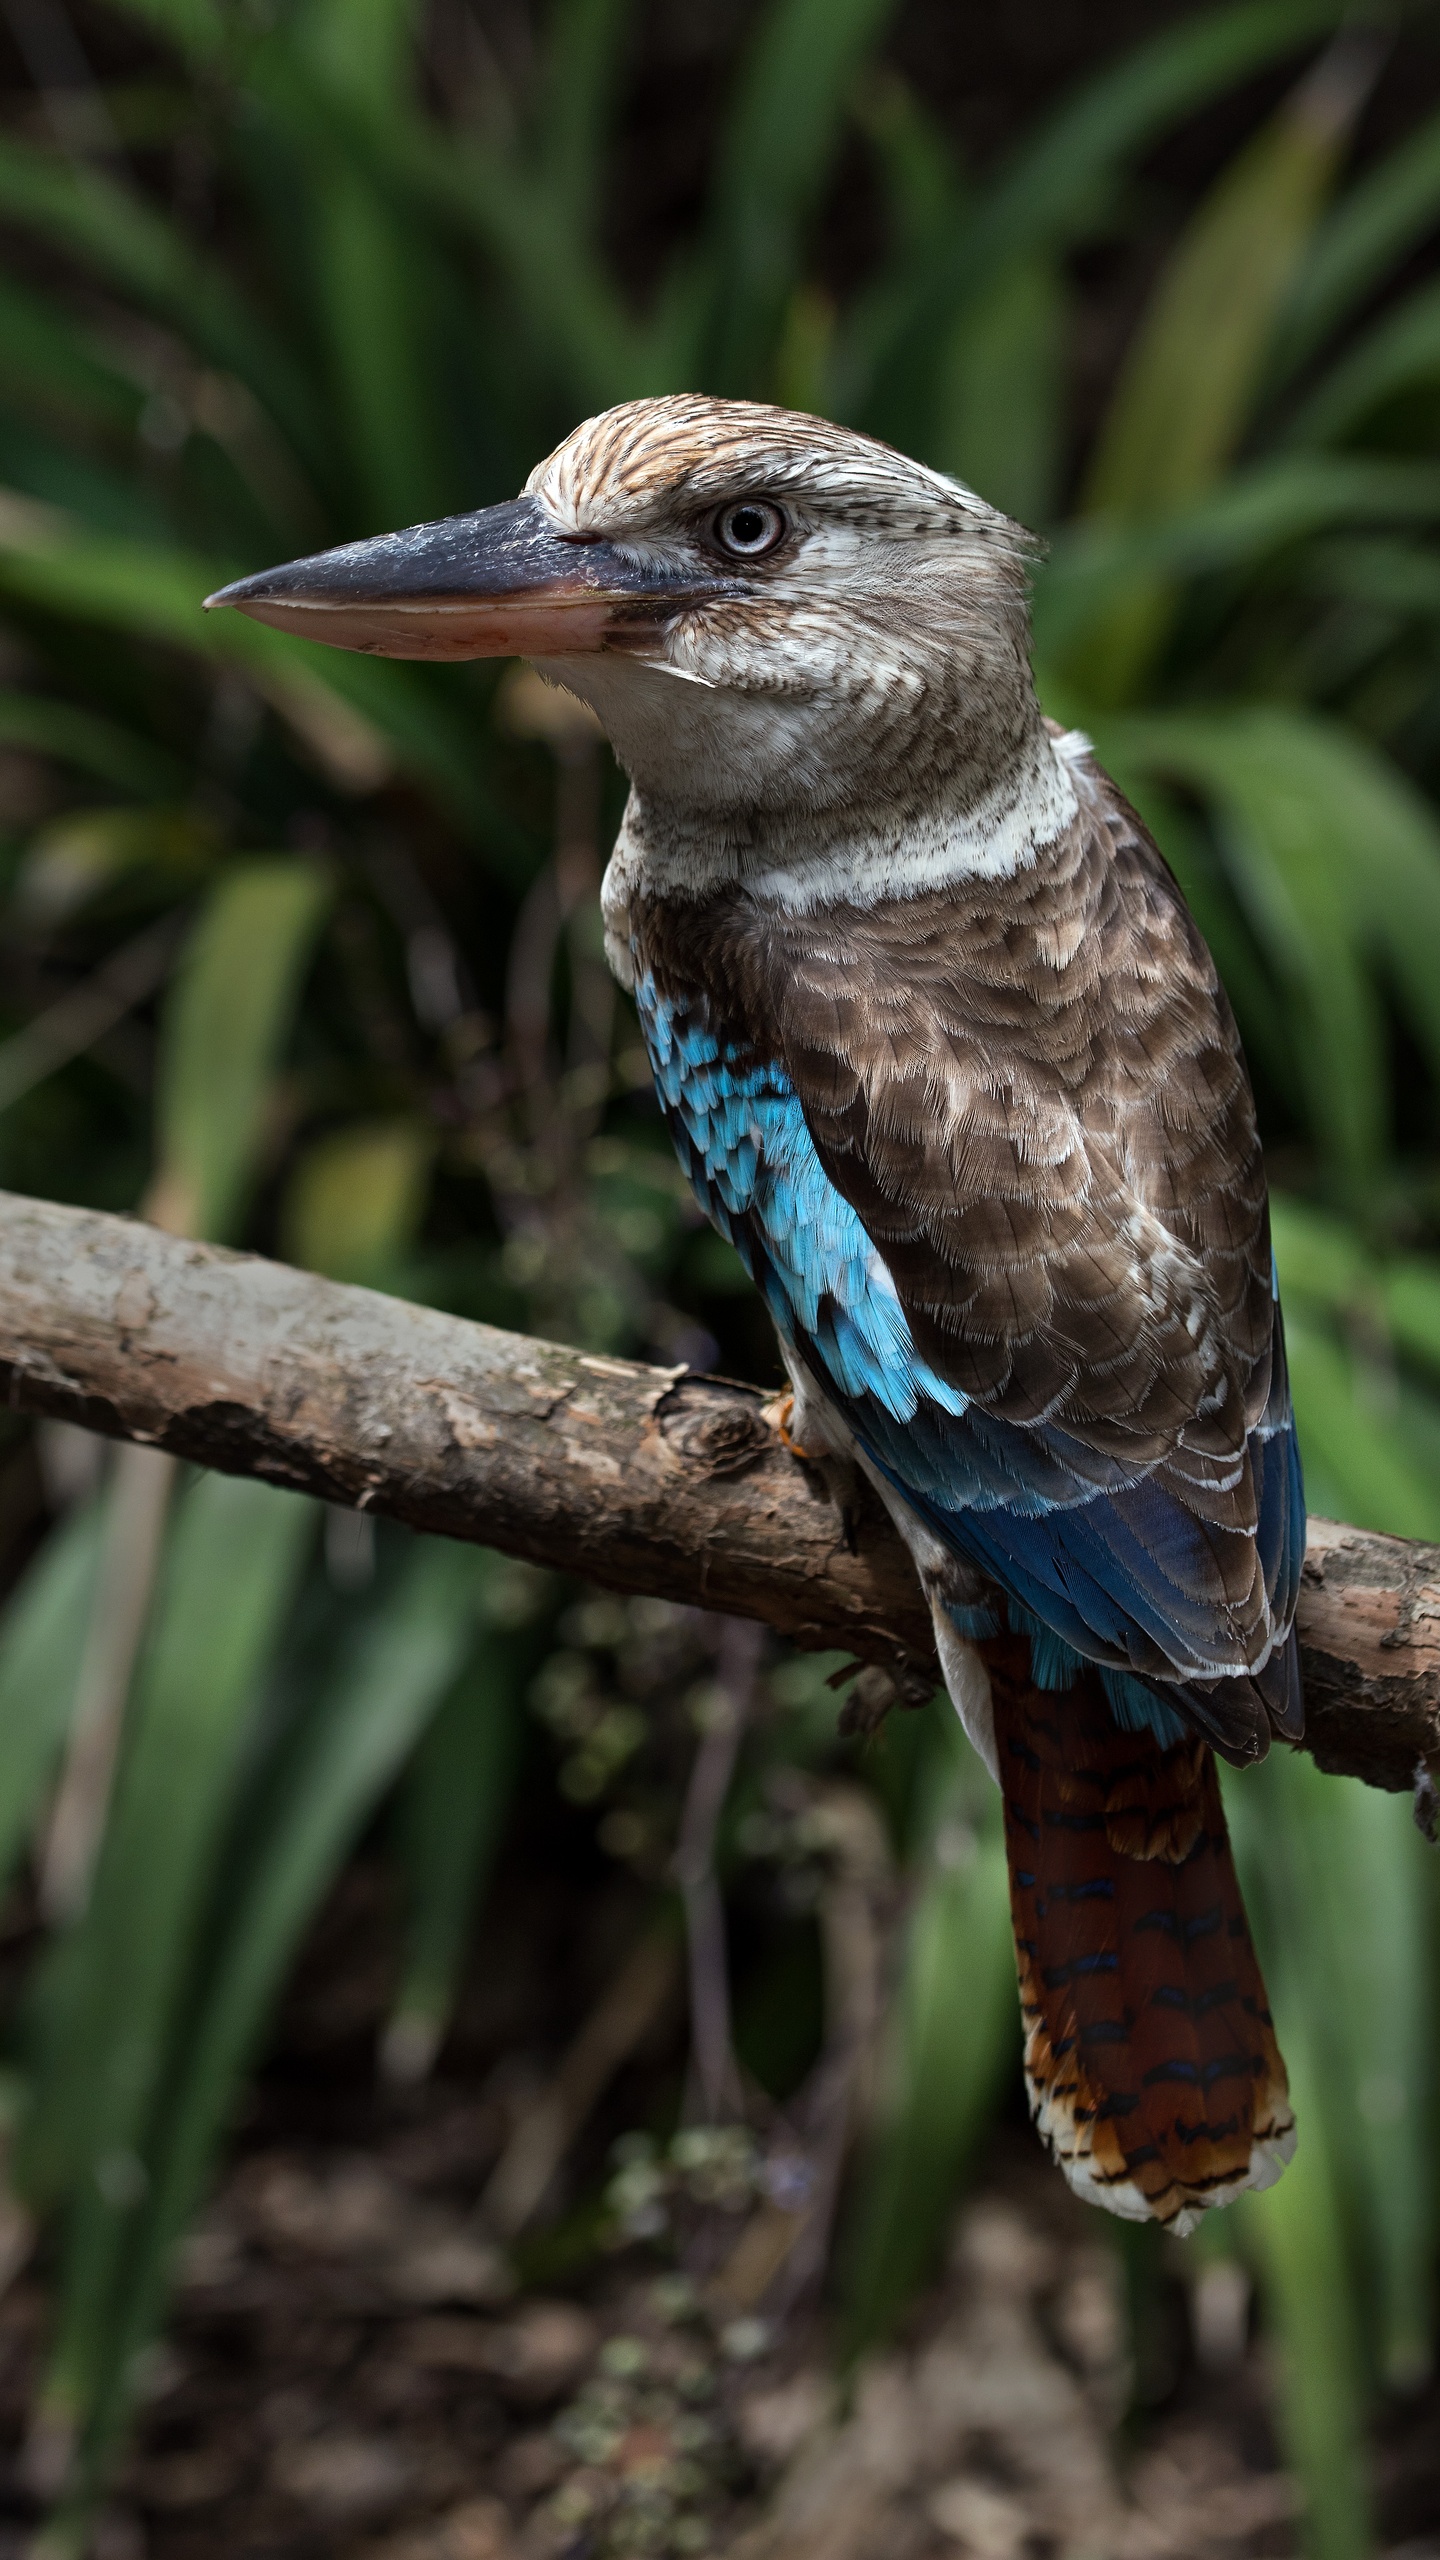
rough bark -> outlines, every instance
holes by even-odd
[[[929,1627],[907,1556],[878,1505],[866,1498],[847,1525],[820,1476],[785,1450],[763,1394],[743,1385],[599,1357],[475,1324],[111,1216],[0,1194],[0,1379],[12,1405],[395,1518],[426,1532],[465,1538],[610,1586],[760,1618],[801,1646],[846,1649],[864,1661],[933,1669]],[[1322,1766],[1402,1789],[1440,1748],[1440,1550],[1313,1520],[1300,1613],[1311,1748]]]

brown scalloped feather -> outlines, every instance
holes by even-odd
[[[1092,1674],[1064,1693],[1039,1693],[1028,1682],[1028,1643],[1018,1637],[985,1645],[994,1699],[1029,2092],[1038,2127],[1076,2192],[1125,2216],[1189,2230],[1202,2209],[1274,2181],[1295,2147],[1287,2083],[1232,1859],[1211,1751],[1196,1738],[1163,1751],[1151,1736],[1119,1728]]]

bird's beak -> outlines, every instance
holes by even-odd
[[[688,604],[732,589],[733,582],[699,571],[674,574],[652,563],[638,564],[602,539],[559,535],[534,496],[341,547],[239,580],[205,599],[207,607],[232,606],[265,623],[340,647],[398,658],[454,660],[507,655],[564,656],[615,646],[635,648]]]

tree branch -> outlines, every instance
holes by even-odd
[[[784,1449],[757,1389],[574,1352],[105,1215],[0,1193],[0,1379],[12,1405],[395,1518],[423,1531],[468,1539],[604,1584],[761,1619],[802,1647],[845,1648],[864,1660],[934,1669],[928,1621],[908,1557],[877,1503],[863,1508],[852,1548],[825,1484]],[[1321,1764],[1399,1790],[1440,1750],[1440,1550],[1312,1520],[1300,1616],[1311,1749]]]

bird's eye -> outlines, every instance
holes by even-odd
[[[719,547],[732,556],[755,559],[775,549],[786,531],[786,519],[780,508],[770,502],[758,499],[744,499],[724,507],[715,518],[714,533]]]

